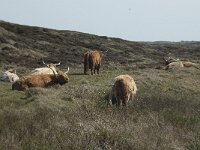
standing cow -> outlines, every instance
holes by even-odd
[[[97,74],[99,74],[99,71],[101,64],[103,54],[101,52],[97,51],[89,51],[85,53],[84,56],[84,74],[87,74],[88,69],[92,70],[91,71],[91,75],[95,74],[97,70]]]
[[[127,106],[126,105],[130,99],[134,99],[135,95],[136,95],[137,89],[136,84],[134,80],[131,76],[127,75],[120,75],[115,78],[115,82],[112,88],[111,92],[109,96],[109,100],[110,104],[112,103],[112,99],[115,98],[116,100],[116,106],[120,106],[122,104],[123,106]]]

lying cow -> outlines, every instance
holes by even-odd
[[[68,82],[69,80],[68,76],[65,71],[65,73],[64,73],[61,71],[59,71],[58,74],[52,74],[36,75],[32,75],[23,77],[16,81],[12,84],[12,90],[16,90],[23,91],[27,90],[28,88],[35,87],[47,87],[51,86],[55,84],[59,84],[62,85]]]
[[[172,69],[179,69],[184,67],[183,63],[181,62],[183,61],[178,61],[176,62],[172,62],[168,64],[165,68],[165,70]]]
[[[199,69],[200,69],[197,65],[198,64],[193,63],[189,61],[175,61],[177,62],[172,62],[167,65],[165,69],[165,70],[172,69],[178,69],[182,68],[187,67],[187,68],[192,67]]]
[[[110,104],[112,103],[112,99],[115,98],[116,100],[116,106],[120,106],[122,104],[124,107],[128,103],[130,99],[134,99],[135,95],[136,95],[137,89],[136,84],[134,80],[131,76],[127,75],[120,75],[115,78],[115,82],[112,88],[111,92],[109,96],[109,100]]]
[[[47,67],[38,68],[34,69],[31,73],[31,75],[35,75],[48,74],[55,74],[53,73],[57,74],[56,67],[60,65],[60,61],[58,64],[52,64],[54,63],[46,64],[43,60],[43,64],[47,66]]]
[[[198,64],[193,63],[189,61],[182,61],[184,67],[193,67],[199,69],[200,69],[197,65]]]
[[[18,75],[16,74],[16,70],[10,69],[12,70],[9,70],[3,73],[3,74],[0,78],[1,81],[11,82],[12,83],[19,79]]]
[[[97,70],[97,74],[99,74],[99,71],[101,64],[103,54],[101,52],[95,51],[89,51],[85,53],[84,56],[84,74],[87,74],[88,69],[92,70],[91,71],[91,75],[95,74]]]

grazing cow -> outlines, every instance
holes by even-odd
[[[92,70],[91,71],[91,75],[95,74],[97,70],[97,74],[99,74],[99,70],[100,68],[103,55],[101,52],[95,51],[89,51],[85,53],[84,56],[84,74],[87,74],[88,69]]]
[[[111,92],[109,96],[109,101],[111,105],[112,103],[112,98],[115,98],[116,100],[116,106],[120,106],[122,104],[123,106],[127,106],[126,105],[130,99],[134,99],[135,94],[136,96],[137,89],[136,84],[134,80],[131,76],[127,75],[120,75],[115,78],[115,82],[112,88]]]
[[[47,67],[38,68],[34,69],[31,73],[31,75],[35,75],[48,74],[55,74],[53,73],[57,74],[56,68],[59,64],[60,66],[60,62],[57,64],[52,64],[54,63],[46,64],[43,60],[43,64],[47,66]]]
[[[14,82],[19,79],[18,75],[16,74],[16,70],[11,70],[13,69],[9,70],[3,73],[3,74],[0,79],[1,81],[5,81],[13,83]]]
[[[69,80],[68,76],[67,75],[65,71],[65,73],[61,71],[59,71],[58,74],[48,74],[36,75],[32,75],[23,77],[16,81],[12,84],[12,90],[16,90],[23,91],[27,90],[28,88],[35,87],[47,87],[51,86],[55,84],[59,84],[62,85],[68,82]]]

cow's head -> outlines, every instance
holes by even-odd
[[[167,57],[169,58],[164,57],[165,63],[167,65],[173,62],[176,62],[180,60],[178,59],[173,58],[171,57]]]
[[[58,71],[58,74],[56,76],[59,84],[62,85],[66,83],[68,83],[69,79],[68,75],[67,74],[69,70],[69,66],[68,69],[66,72]]]

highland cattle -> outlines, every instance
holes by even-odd
[[[31,73],[31,75],[35,75],[48,74],[55,74],[53,73],[57,74],[56,67],[60,65],[60,62],[56,64],[50,63],[51,64],[46,64],[43,60],[43,64],[47,66],[46,67],[38,68],[34,69]]]
[[[121,105],[126,106],[129,101],[129,100],[134,99],[134,98],[136,95],[137,89],[136,84],[134,80],[131,76],[127,75],[120,75],[114,78],[115,81],[110,94],[109,96],[109,100],[110,104],[112,104],[112,100],[113,98],[116,99],[116,106],[120,106]]]
[[[11,82],[12,83],[19,79],[18,75],[16,74],[16,70],[14,69],[9,70],[5,71],[1,77],[0,78],[1,81]]]
[[[59,84],[62,85],[69,82],[69,78],[65,71],[65,73],[59,70],[57,74],[49,74],[33,75],[23,77],[16,81],[12,84],[12,90],[16,90],[23,91],[27,90],[28,88],[37,87],[43,87],[45,88],[51,86],[55,84]]]
[[[90,68],[91,74],[91,75],[96,74],[96,70],[98,75],[99,74],[99,70],[100,68],[103,55],[101,52],[97,51],[89,51],[85,53],[84,56],[84,74],[87,74],[87,72]]]

